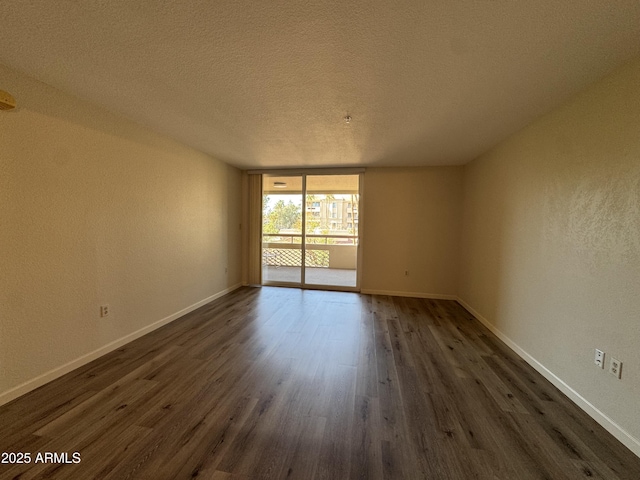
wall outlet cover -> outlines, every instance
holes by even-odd
[[[610,362],[609,373],[610,373],[620,379],[621,377],[622,362],[612,357]]]

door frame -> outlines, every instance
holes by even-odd
[[[364,176],[365,170],[361,168],[349,168],[347,169],[288,169],[266,170],[252,170],[246,173],[251,174],[260,174],[264,176],[298,176],[302,178],[302,217],[301,240],[301,269],[300,282],[288,282],[266,281],[262,278],[262,285],[269,286],[291,287],[315,290],[332,290],[339,291],[360,292],[361,286],[363,251],[363,246],[364,200]],[[307,284],[305,276],[306,268],[306,192],[307,177],[315,175],[358,175],[358,227],[356,257],[356,285],[352,287],[347,286]],[[262,260],[263,236],[261,233],[260,238],[260,251]],[[261,228],[263,223],[262,213],[264,209],[260,208],[261,216],[260,222]]]

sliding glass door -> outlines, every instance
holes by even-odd
[[[309,285],[340,287],[356,287],[357,281],[358,217],[359,191],[359,175],[308,175],[306,180],[305,237],[306,254],[305,259],[305,281]]]
[[[359,288],[358,277],[360,174],[330,175],[305,174],[301,175],[263,175],[263,236],[262,250],[263,284],[272,285],[284,285],[351,290]]]
[[[294,284],[298,285],[303,283],[303,247],[303,217],[301,213],[303,205],[303,176],[275,176],[263,175],[262,251],[262,263],[263,269],[262,278],[264,284]]]

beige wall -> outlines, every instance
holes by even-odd
[[[371,168],[364,174],[362,291],[459,297],[533,359],[637,439],[640,435],[640,347],[640,86],[640,61],[636,61],[588,90],[465,167]],[[15,94],[20,109],[0,116],[0,403],[56,374],[140,332],[238,284],[241,279],[240,228],[241,176],[235,169],[0,66],[0,87]],[[599,347],[624,362],[622,381],[593,366],[593,349]],[[111,317],[101,320],[98,307],[103,303],[111,304]]]
[[[447,296],[455,296],[457,292],[458,251],[462,202],[462,167],[425,167],[421,168],[371,168],[366,170],[364,178],[363,226],[363,258],[361,287],[363,292],[382,292],[400,294]],[[409,270],[409,275],[405,277],[405,270]]]
[[[466,166],[464,178],[464,204],[459,296],[515,344],[633,437],[640,440],[640,60],[637,60],[584,92],[565,105],[540,119],[490,152]],[[624,362],[621,381],[593,365],[595,347],[605,350],[607,369],[612,355]]]
[[[108,345],[240,283],[240,171],[157,135],[119,117],[75,99],[6,68],[0,66],[0,87],[15,95],[20,109],[0,115],[0,403],[79,364],[63,367],[66,363],[104,353]],[[99,318],[99,304],[110,304],[111,316]]]

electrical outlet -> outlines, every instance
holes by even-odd
[[[615,376],[619,379],[621,378],[621,374],[622,362],[612,357],[610,362],[609,373]]]
[[[110,310],[110,309],[109,305],[101,305],[100,308],[100,317],[105,317],[109,316]]]
[[[605,353],[599,349],[595,349],[595,361],[594,359],[595,365],[596,365],[601,368],[604,369],[604,361]]]

